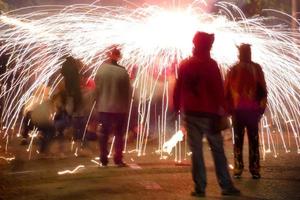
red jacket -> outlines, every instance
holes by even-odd
[[[181,112],[190,113],[220,115],[222,114],[221,111],[224,107],[225,102],[224,97],[224,92],[223,83],[220,71],[217,62],[208,56],[202,58],[198,56],[193,56],[181,62],[178,74],[178,78],[175,84],[174,95],[173,99],[174,101],[174,107],[176,111],[180,110]]]

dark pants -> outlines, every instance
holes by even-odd
[[[38,130],[40,131],[41,135],[39,142],[40,146],[40,153],[47,153],[49,145],[54,136],[55,130],[56,129],[52,126],[41,126],[43,127],[39,127]]]
[[[124,126],[126,122],[127,115],[122,113],[105,113],[102,112],[98,113],[98,123],[102,124],[101,125],[101,128],[99,137],[100,151],[100,160],[103,165],[107,165],[108,161],[108,142],[109,134],[112,133],[114,127],[114,134],[115,138],[114,147],[115,150],[114,155],[114,162],[117,164],[122,163],[122,159],[123,157],[122,153],[124,146]]]
[[[73,136],[75,141],[77,140],[81,140],[86,138],[83,138],[84,133],[87,123],[87,117],[73,117],[72,120],[72,125],[74,129]]]
[[[66,111],[61,111],[57,113],[56,114],[54,118],[54,124],[57,134],[57,136],[60,140],[63,139],[64,135],[64,130],[68,127],[70,126],[71,117],[68,115]]]
[[[222,189],[227,189],[233,187],[233,184],[229,173],[227,161],[224,150],[223,145],[223,138],[220,132],[216,130],[215,123],[215,119],[207,117],[197,117],[189,115],[185,115],[186,127],[187,129],[189,145],[192,152],[192,172],[193,180],[195,184],[195,191],[205,191],[206,185],[206,172],[205,165],[203,157],[203,146],[202,141],[204,133],[205,134],[212,152],[212,154],[215,166],[217,179],[219,184]]]
[[[258,111],[248,110],[238,110],[234,112],[233,117],[234,139],[234,174],[241,175],[244,168],[243,157],[243,147],[245,128],[247,129],[248,140],[249,144],[249,171],[253,174],[258,174],[260,169],[260,162],[259,145],[258,124],[261,116]]]

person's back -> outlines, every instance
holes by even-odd
[[[182,111],[190,113],[206,114],[211,115],[218,115],[220,108],[223,105],[224,99],[223,85],[220,72],[216,61],[209,57],[203,58],[197,56],[193,56],[182,62],[180,66],[180,72],[178,73],[182,75],[181,86],[183,88],[177,88],[177,90],[181,90],[181,95],[175,98],[175,106],[180,106]]]
[[[117,113],[126,113],[128,112],[130,96],[130,83],[129,76],[125,68],[117,64],[108,63],[104,62],[99,68],[96,75],[95,80],[96,84],[97,104],[96,108],[98,112]]]
[[[265,98],[267,93],[266,88],[266,84],[264,80],[264,76],[261,67],[257,63],[251,62],[239,62],[232,67],[228,73],[226,83],[226,96],[230,95],[231,100],[230,105],[231,109],[252,109],[256,110],[260,109],[260,101]]]

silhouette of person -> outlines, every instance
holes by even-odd
[[[97,72],[95,77],[96,91],[96,110],[98,113],[98,123],[100,123],[101,127],[99,138],[100,150],[100,159],[102,166],[107,166],[108,162],[108,139],[113,127],[114,127],[115,145],[114,143],[115,150],[113,158],[116,165],[120,167],[125,167],[126,165],[123,161],[123,156],[122,152],[124,147],[124,126],[126,123],[131,95],[131,88],[129,75],[124,67],[118,64],[118,62],[121,58],[121,54],[120,50],[117,46],[113,46],[109,49],[107,54],[108,58],[99,68]]]
[[[223,139],[220,131],[216,125],[220,118],[220,112],[223,108],[225,104],[223,83],[217,62],[211,58],[210,53],[214,40],[214,34],[210,34],[203,32],[197,32],[193,39],[194,48],[192,56],[182,61],[179,68],[178,78],[175,84],[174,95],[173,101],[175,110],[181,112],[186,125],[189,145],[192,152],[192,174],[195,187],[195,191],[190,195],[201,197],[205,196],[205,191],[207,183],[206,178],[206,172],[203,155],[203,148],[202,139],[205,134],[211,149],[214,161],[218,182],[222,190],[222,195],[239,195],[240,191],[234,187],[233,183],[230,176],[223,146]]]
[[[248,136],[249,148],[249,170],[255,180],[261,178],[260,171],[259,139],[258,132],[258,126],[260,119],[266,108],[267,98],[267,89],[263,71],[260,65],[252,61],[251,54],[251,46],[248,44],[243,44],[239,46],[239,62],[231,67],[225,78],[225,97],[226,99],[228,112],[232,115],[234,132],[234,178],[240,178],[242,174],[244,166],[243,159],[243,150],[244,130],[246,127]]]

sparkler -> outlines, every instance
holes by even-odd
[[[139,102],[138,109],[138,122],[139,126],[136,149],[139,155],[145,153],[150,126],[150,109],[153,101],[159,98],[163,99],[159,123],[160,131],[162,135],[160,145],[164,144],[166,136],[166,118],[168,97],[176,74],[177,64],[183,59],[190,55],[192,47],[191,39],[196,31],[210,32],[215,34],[215,41],[212,51],[212,55],[219,63],[223,74],[237,59],[237,50],[236,45],[243,43],[251,43],[253,48],[253,60],[261,64],[265,73],[269,93],[267,117],[272,129],[279,134],[285,149],[289,152],[289,147],[284,138],[284,130],[289,130],[300,154],[299,124],[300,116],[300,94],[298,89],[300,84],[300,65],[299,30],[291,31],[285,26],[280,24],[271,27],[266,25],[270,19],[261,17],[246,19],[241,11],[234,5],[223,2],[215,4],[222,10],[221,14],[217,15],[206,13],[198,6],[200,1],[196,1],[185,8],[179,8],[167,9],[155,6],[139,7],[134,9],[122,7],[105,7],[96,4],[90,5],[74,5],[65,7],[57,6],[41,6],[37,11],[25,10],[20,14],[19,10],[6,13],[0,16],[0,41],[4,43],[0,48],[0,54],[10,53],[9,69],[0,77],[3,87],[0,97],[5,100],[2,120],[6,129],[4,137],[8,136],[8,130],[15,127],[23,107],[34,93],[42,100],[44,91],[37,95],[34,91],[42,85],[50,85],[50,95],[61,79],[57,74],[61,67],[63,57],[70,54],[82,60],[87,66],[85,71],[93,77],[97,69],[104,60],[106,48],[112,44],[119,44],[122,48],[123,57],[121,64],[131,72],[137,69],[136,77],[133,82],[134,90],[134,98]],[[162,95],[157,90],[162,85]],[[175,67],[175,74],[171,72]],[[271,134],[272,130],[265,133]]]

